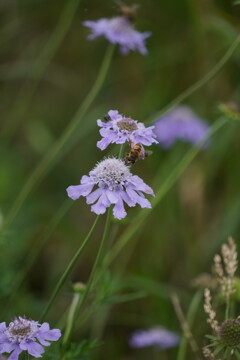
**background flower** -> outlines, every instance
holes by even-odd
[[[155,121],[155,132],[160,146],[166,149],[170,147],[178,140],[180,140],[194,144],[196,144],[205,138],[207,134],[209,129],[209,125],[205,121],[200,118],[189,108],[185,106],[178,106]]]
[[[109,110],[108,115],[109,121],[104,122],[99,119],[97,123],[101,128],[100,133],[103,139],[97,142],[97,146],[102,150],[106,149],[108,145],[112,143],[121,144],[125,143],[127,141],[133,145],[139,143],[146,146],[150,146],[154,143],[158,143],[155,133],[153,132],[154,126],[147,127],[142,123],[122,115],[116,110]]]
[[[166,329],[162,327],[156,327],[146,330],[139,330],[133,333],[131,337],[130,336],[129,344],[131,347],[138,348],[150,346],[156,346],[160,348],[161,349],[167,349],[178,345],[180,340],[180,336],[177,334]]]
[[[140,177],[131,174],[129,168],[122,162],[124,161],[114,158],[110,158],[99,162],[93,170],[89,174],[89,176],[83,176],[80,185],[70,186],[67,189],[68,196],[74,200],[78,199],[81,196],[85,196],[88,204],[93,204],[91,210],[97,214],[104,214],[109,206],[113,204],[113,213],[115,218],[120,219],[124,218],[127,214],[124,208],[124,201],[128,206],[132,207],[138,204],[143,208],[151,208],[150,202],[144,197],[143,193],[154,195],[153,190],[147,185],[143,181]],[[96,185],[98,189],[93,190]]]
[[[19,316],[12,322],[7,327],[5,322],[0,323],[0,353],[11,353],[9,360],[17,360],[19,355],[22,351],[26,351],[32,356],[37,358],[41,357],[44,352],[43,346],[50,346],[50,341],[56,341],[60,338],[61,334],[60,330],[56,329],[50,330],[48,323],[40,324],[36,321],[26,319]]]
[[[120,45],[120,50],[121,54],[125,55],[129,53],[129,51],[137,51],[143,55],[147,54],[147,50],[145,45],[145,41],[151,34],[149,31],[141,33],[135,30],[131,22],[127,18],[120,16],[109,19],[103,18],[96,21],[84,21],[83,25],[90,28],[92,30],[92,34],[87,37],[91,40],[101,36],[103,36],[111,43]]]

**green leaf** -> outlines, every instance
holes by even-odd
[[[217,340],[218,338],[216,336],[210,335],[205,335],[206,338],[213,340]]]
[[[225,348],[225,345],[220,345],[214,350],[213,355],[216,355]]]
[[[224,359],[228,359],[230,355],[232,349],[229,347],[227,347],[224,353],[223,357]]]
[[[236,355],[237,359],[239,359],[240,360],[240,353],[236,348],[234,354]]]

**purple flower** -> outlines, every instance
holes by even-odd
[[[193,111],[189,108],[185,106],[178,106],[161,117],[155,121],[155,132],[160,145],[164,148],[167,149],[173,145],[178,139],[194,144],[196,144],[202,140],[206,137],[209,130],[209,126],[206,122],[195,115]]]
[[[145,41],[151,34],[149,31],[141,33],[135,30],[130,20],[123,16],[119,16],[109,19],[103,18],[96,21],[87,21],[83,22],[83,25],[88,27],[92,30],[92,34],[88,38],[92,40],[98,37],[103,36],[111,43],[120,45],[120,50],[121,54],[125,55],[132,51],[136,50],[143,55],[147,54],[147,50],[145,45]]]
[[[177,334],[173,332],[169,331],[162,327],[155,327],[148,330],[139,330],[133,333],[129,341],[129,345],[134,348],[140,348],[150,346],[156,346],[163,350],[166,349],[173,347],[178,345],[180,340],[180,336]]]
[[[49,340],[52,341],[56,341],[60,338],[61,334],[60,330],[56,329],[50,330],[48,323],[40,324],[36,321],[26,319],[19,316],[12,322],[7,327],[5,322],[0,323],[0,353],[12,353],[8,359],[9,360],[17,360],[19,355],[22,351],[26,351],[32,356],[37,358],[42,357],[42,353],[44,353],[44,349],[42,345],[49,346],[50,344]]]
[[[101,136],[103,137],[102,140],[97,142],[97,146],[102,150],[105,150],[110,143],[122,144],[127,141],[134,145],[137,143],[147,146],[149,146],[153,143],[159,143],[155,138],[156,136],[154,132],[153,133],[154,125],[146,128],[143,123],[137,121],[130,118],[125,117],[116,110],[110,110],[107,117],[110,121],[104,122],[99,119],[97,122],[98,126],[101,127],[100,132]]]
[[[107,208],[112,204],[114,205],[113,210],[113,214],[115,218],[120,219],[124,218],[127,214],[124,208],[124,201],[128,206],[133,207],[138,204],[143,208],[151,208],[150,202],[144,197],[143,193],[154,195],[153,191],[149,186],[144,183],[142,179],[137,176],[130,173],[129,167],[126,166],[123,161],[115,158],[109,158],[101,161],[96,166],[89,174],[89,176],[82,176],[80,185],[70,186],[67,189],[68,196],[74,200],[78,199],[81,196],[85,196],[87,204],[95,204],[91,206],[91,211],[97,214],[104,214]],[[93,189],[96,185],[97,189]]]

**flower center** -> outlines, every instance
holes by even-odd
[[[120,184],[128,179],[131,175],[131,174],[128,167],[122,162],[124,161],[114,158],[110,158],[100,162],[91,172],[95,179],[96,184],[97,183],[103,183],[109,186],[112,186]]]
[[[115,17],[110,20],[111,21],[110,23],[112,30],[116,32],[116,33],[123,34],[127,34],[133,32],[131,24],[129,20],[122,16],[118,16],[120,17]]]
[[[130,118],[123,118],[123,119],[117,122],[117,125],[121,132],[122,131],[132,132],[138,129],[136,122]]]
[[[38,329],[37,323],[23,318],[19,318],[10,323],[8,328],[5,332],[6,335],[11,342],[19,342],[27,340],[32,338]]]

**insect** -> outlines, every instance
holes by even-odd
[[[132,146],[131,145],[131,149],[129,153],[125,156],[124,161],[126,165],[134,165],[136,162],[137,161],[141,159],[142,161],[145,157],[145,151],[142,145],[138,143]]]
[[[111,119],[112,118],[108,115],[105,115],[104,118],[105,121],[110,121]]]
[[[119,6],[121,15],[130,21],[132,21],[134,20],[136,16],[136,12],[139,6],[140,5],[133,5],[130,7],[125,4],[120,0],[116,0],[117,5]]]

